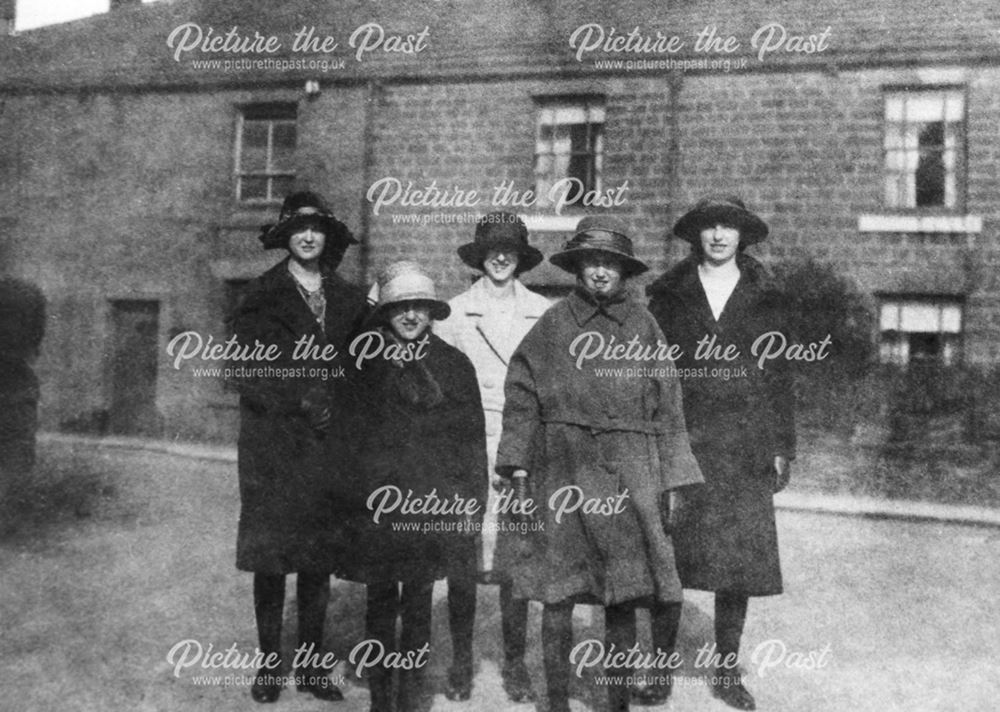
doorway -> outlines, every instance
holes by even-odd
[[[161,420],[156,409],[156,394],[160,303],[156,300],[111,300],[111,341],[109,429],[110,433],[157,435],[161,432]]]

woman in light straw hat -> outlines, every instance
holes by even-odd
[[[684,586],[715,592],[715,643],[720,665],[713,687],[714,695],[736,709],[753,710],[756,702],[743,685],[735,666],[750,596],[776,595],[783,591],[772,495],[787,484],[795,451],[794,401],[790,374],[785,364],[775,360],[761,370],[752,356],[751,344],[766,331],[782,330],[786,320],[782,300],[762,265],[743,251],[768,236],[768,225],[735,197],[714,196],[701,200],[675,223],[674,234],[691,244],[692,254],[648,287],[651,309],[669,341],[678,345],[683,354],[676,365],[695,368],[707,365],[692,358],[699,341],[712,337],[721,353],[734,346],[740,357],[720,365],[732,373],[746,374],[736,378],[688,378],[683,381],[685,414],[692,446],[705,477],[705,485],[687,489],[678,494],[674,531],[678,570]],[[679,613],[668,621],[654,611],[654,644],[672,651]]]
[[[256,373],[269,366],[274,373],[297,374],[283,377],[250,376],[235,381],[240,394],[240,431],[238,443],[238,464],[241,505],[237,544],[237,568],[254,572],[254,606],[261,651],[279,661],[286,574],[297,573],[298,643],[320,655],[331,573],[337,568],[344,546],[330,520],[330,506],[342,468],[344,444],[338,416],[340,395],[334,391],[334,382],[304,375],[322,369],[337,369],[340,362],[291,359],[297,341],[308,337],[319,350],[330,344],[344,354],[349,335],[359,326],[365,309],[363,293],[334,274],[346,249],[357,241],[314,192],[299,192],[286,197],[277,224],[264,226],[259,237],[265,249],[287,249],[289,256],[252,282],[234,316],[233,331],[240,344],[277,346],[280,360],[256,364],[246,370]],[[340,700],[341,694],[322,669],[296,669],[297,688],[325,700]],[[282,688],[282,673],[277,665],[261,670],[250,689],[254,700],[264,703],[276,702]]]
[[[473,241],[458,247],[458,254],[464,263],[482,274],[469,289],[450,300],[451,316],[435,324],[434,333],[467,355],[475,366],[484,410],[489,473],[493,472],[500,437],[504,399],[503,387],[510,358],[524,336],[551,304],[549,300],[525,287],[517,277],[538,265],[543,259],[542,253],[528,243],[528,231],[523,221],[511,213],[496,211],[483,216],[477,223]],[[501,672],[503,688],[512,702],[522,702],[534,699],[530,677],[524,663],[529,602],[512,598],[512,581],[505,571],[505,561],[510,555],[509,539],[498,532],[497,483],[491,488],[481,536],[479,570],[480,582],[499,585],[504,660]],[[472,645],[476,592],[476,580],[461,581],[449,579],[449,612],[451,620],[454,664],[449,672],[448,699],[468,700],[472,686]]]
[[[674,567],[672,545],[661,524],[661,506],[669,489],[702,481],[684,430],[679,383],[660,364],[609,359],[603,345],[635,343],[640,350],[663,348],[663,336],[651,315],[625,289],[627,279],[648,269],[635,255],[622,222],[606,215],[582,218],[571,241],[549,261],[576,276],[577,286],[567,298],[547,311],[524,339],[513,356],[507,378],[502,436],[497,459],[497,473],[508,477],[519,501],[538,504],[535,516],[541,525],[526,535],[524,556],[513,569],[515,594],[544,603],[542,636],[550,711],[568,711],[573,604],[594,603],[605,606],[606,645],[627,651],[635,642],[635,604],[648,597],[670,602],[680,601],[681,589]],[[608,708],[616,711],[629,708],[628,688],[622,683],[608,687]],[[627,676],[629,672],[615,666],[608,674]]]
[[[357,449],[354,489],[358,505],[348,524],[355,546],[347,577],[367,585],[366,637],[415,660],[426,662],[430,642],[432,590],[435,579],[447,577],[474,577],[476,558],[475,532],[482,517],[487,489],[485,431],[476,373],[468,358],[430,332],[432,319],[446,318],[449,306],[437,298],[434,283],[419,265],[409,261],[390,264],[379,276],[375,308],[369,320],[374,330],[359,337],[385,340],[387,357],[366,361],[355,384],[353,401],[357,414],[354,442]],[[402,671],[398,696],[399,710],[417,709],[423,695],[423,666]],[[392,710],[391,668],[377,667],[369,671],[372,710]],[[409,508],[401,506],[400,497],[420,498],[425,506]],[[402,617],[402,633],[398,645],[395,633],[397,614]]]

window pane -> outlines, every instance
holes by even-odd
[[[941,317],[941,331],[943,332],[956,334],[961,332],[961,323],[962,309],[960,305],[946,305],[942,306]]]
[[[551,154],[537,154],[535,160],[535,166],[534,171],[536,176],[543,176],[548,177],[552,174],[554,159]]]
[[[938,360],[941,352],[941,340],[939,335],[935,333],[914,333],[909,335],[909,357],[911,361],[929,361]]]
[[[564,106],[555,108],[553,114],[554,123],[561,124],[569,124],[586,123],[587,119],[587,112],[585,108],[581,106]]]
[[[291,170],[294,165],[294,155],[296,143],[296,124],[283,122],[274,124],[273,130],[272,161],[270,168],[274,171]]]
[[[910,95],[906,103],[905,118],[907,122],[934,122],[941,121],[945,118],[944,103],[944,95],[937,92],[929,92],[931,93]]]
[[[885,118],[887,122],[901,122],[904,117],[904,97],[899,95],[886,97],[885,112]]]
[[[945,182],[945,174],[943,158],[939,149],[935,147],[930,148],[922,146],[920,151],[915,175],[916,191],[916,206],[941,206],[945,204],[944,188]]]
[[[880,330],[883,331],[895,330],[899,329],[899,312],[898,305],[894,304],[882,304],[880,310]]]
[[[240,179],[240,193],[239,198],[242,200],[263,200],[267,199],[267,179],[260,177],[251,177],[245,176]]]
[[[591,157],[583,153],[582,155],[573,155],[570,159],[568,168],[567,177],[576,178],[583,184],[585,190],[593,190],[592,179],[593,170],[592,172]]]
[[[964,120],[964,97],[961,92],[956,91],[952,92],[948,92],[946,99],[946,105],[944,119],[949,122],[960,122]]]
[[[888,150],[891,149],[900,149],[905,145],[903,135],[902,126],[897,124],[890,124],[886,126],[884,141],[884,148]]]
[[[900,330],[907,332],[922,332],[937,333],[940,329],[940,307],[936,304],[909,303],[902,306]]]
[[[268,122],[246,121],[243,126],[242,144],[240,154],[241,159],[239,168],[240,172],[266,171],[267,165]]]
[[[292,193],[294,180],[293,176],[277,176],[272,179],[271,184],[271,190],[270,199],[275,200],[281,200],[286,196]]]
[[[588,126],[585,124],[574,124],[567,127],[570,139],[571,152],[575,154],[585,153],[590,151]]]

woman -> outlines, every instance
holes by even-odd
[[[649,287],[650,307],[668,340],[683,351],[677,367],[719,367],[741,376],[727,379],[709,376],[683,379],[685,415],[692,446],[705,478],[704,486],[686,490],[679,495],[674,532],[678,571],[684,586],[715,592],[715,637],[722,670],[714,679],[713,694],[737,709],[754,710],[755,700],[742,684],[736,665],[749,597],[780,594],[782,587],[772,494],[786,486],[795,454],[794,401],[788,368],[776,359],[760,370],[750,351],[754,340],[766,332],[784,329],[782,298],[771,284],[762,265],[742,251],[767,237],[768,226],[736,197],[708,197],[679,219],[673,233],[691,244],[693,253]],[[708,337],[723,354],[731,344],[740,355],[733,361],[693,358],[699,342]],[[661,643],[663,648],[672,648],[672,640]]]
[[[489,473],[493,473],[500,436],[504,401],[503,386],[511,356],[523,337],[550,305],[549,300],[525,287],[517,277],[538,265],[543,259],[541,252],[529,245],[527,227],[516,215],[500,211],[487,214],[477,224],[473,241],[457,248],[463,263],[483,273],[469,289],[450,300],[451,316],[435,325],[435,334],[468,356],[475,366],[484,410]],[[501,684],[512,703],[533,700],[530,676],[524,663],[528,607],[527,601],[513,598],[510,578],[502,573],[505,546],[497,546],[498,536],[497,489],[491,487],[482,530],[479,574],[480,582],[499,585],[504,658]],[[451,620],[454,663],[449,673],[449,688],[445,696],[453,700],[469,700],[472,686],[472,626],[475,612],[476,588],[475,579],[449,580],[449,612]],[[494,565],[494,551],[500,548],[499,561]]]
[[[664,340],[650,313],[626,294],[626,280],[648,268],[633,255],[631,242],[619,220],[597,216],[583,218],[565,249],[549,258],[553,264],[576,275],[577,286],[567,298],[547,311],[524,339],[513,356],[507,378],[503,431],[497,459],[497,473],[509,477],[518,500],[535,504],[540,525],[525,538],[523,556],[513,567],[514,595],[544,603],[542,634],[550,711],[568,711],[573,604],[580,602],[605,605],[606,642],[621,652],[635,642],[635,604],[648,596],[667,602],[680,601],[681,591],[674,566],[671,542],[662,529],[660,503],[665,492],[679,486],[702,481],[684,430],[678,381],[655,370],[643,370],[649,363],[603,359],[593,345],[631,342],[655,350]],[[609,686],[609,710],[628,709],[628,690],[623,684]],[[564,507],[570,496],[614,505],[614,511]],[[583,360],[583,351],[596,357]],[[616,668],[610,674],[628,674]]]
[[[257,342],[279,349],[278,360],[233,364],[253,374],[236,382],[240,395],[240,431],[238,443],[238,465],[241,505],[237,544],[237,567],[254,573],[254,606],[261,652],[272,659],[258,674],[250,691],[254,700],[264,703],[276,702],[281,691],[280,648],[286,574],[297,573],[299,644],[319,653],[329,592],[329,576],[337,564],[337,552],[342,548],[329,521],[330,495],[334,490],[342,448],[338,418],[333,417],[337,400],[332,381],[306,375],[313,369],[336,370],[338,362],[291,358],[297,342],[305,338],[319,349],[330,343],[343,353],[345,341],[363,316],[364,296],[333,273],[348,246],[357,242],[347,228],[333,216],[316,193],[302,192],[290,195],[283,203],[278,224],[263,227],[260,238],[265,249],[287,249],[290,256],[249,284],[245,298],[234,314],[234,334],[241,345],[253,346]],[[326,701],[343,698],[322,669],[296,670],[297,688]]]
[[[347,578],[367,584],[366,636],[386,649],[416,658],[423,649],[425,662],[430,639],[433,582],[445,576],[463,578],[475,571],[477,525],[482,516],[487,491],[485,431],[476,373],[468,358],[430,332],[431,320],[447,318],[449,305],[437,299],[433,281],[414,262],[396,262],[379,275],[377,304],[369,322],[378,328],[359,337],[367,343],[385,344],[381,357],[364,362],[352,399],[357,412],[355,490],[358,501],[349,523],[353,549]],[[401,672],[398,708],[404,710],[418,709],[423,691],[423,666]],[[391,670],[384,667],[370,669],[371,710],[392,710]],[[404,507],[404,499],[421,498],[422,506]],[[402,633],[397,646],[396,619],[401,613]]]

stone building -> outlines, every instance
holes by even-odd
[[[687,251],[666,237],[674,219],[704,193],[737,193],[770,222],[773,237],[755,252],[766,260],[809,256],[831,263],[869,294],[879,326],[871,335],[884,361],[993,364],[1000,358],[999,206],[1000,114],[1000,9],[984,0],[940,5],[848,0],[725,3],[596,2],[391,0],[342,8],[317,0],[280,3],[192,0],[116,4],[109,14],[0,38],[0,258],[4,272],[36,282],[51,305],[46,344],[40,362],[43,424],[202,437],[232,436],[236,402],[219,377],[194,374],[192,361],[176,369],[165,348],[185,330],[225,338],[225,315],[243,283],[280,256],[262,252],[255,237],[288,190],[306,186],[323,194],[364,243],[349,254],[343,270],[352,279],[368,282],[379,265],[406,256],[424,262],[450,297],[471,277],[454,252],[472,234],[474,217],[501,206],[525,215],[535,243],[548,254],[558,247],[583,211],[610,208],[631,222],[641,256],[659,273]],[[555,294],[566,287],[565,277],[544,266],[527,275],[536,288]],[[559,206],[559,185],[588,198]]]

